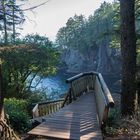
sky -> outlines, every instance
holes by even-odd
[[[22,36],[24,36],[27,34],[37,33],[44,36],[45,34],[50,40],[54,41],[55,39],[55,37],[59,29],[64,26],[69,18],[74,16],[75,14],[79,15],[81,14],[87,17],[92,14],[93,14],[96,9],[99,8],[100,4],[105,1],[107,2],[111,2],[114,0],[49,0],[46,4],[35,9],[31,12],[32,11],[29,11],[25,13],[26,17],[26,20],[23,26],[23,30],[21,32]],[[30,7],[35,6],[42,3],[46,1],[47,0],[28,0],[28,2],[22,7],[23,9],[26,8]]]

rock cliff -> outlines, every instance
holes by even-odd
[[[121,69],[121,62],[120,49],[112,48],[110,48],[106,45],[102,46],[94,47],[89,48],[83,52],[80,51],[76,49],[65,49],[62,54],[61,56],[61,60],[66,68],[66,71],[70,73],[77,73],[87,71],[96,71],[100,72],[104,74],[116,73],[120,73]]]

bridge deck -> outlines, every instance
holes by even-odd
[[[96,106],[94,95],[93,91],[84,95],[83,95],[77,100],[65,107],[61,109],[57,112],[45,118],[45,122],[42,123],[30,131],[28,134],[33,135],[43,136],[47,138],[55,139],[59,139],[66,140],[64,139],[79,140],[102,140],[102,136],[98,121]]]

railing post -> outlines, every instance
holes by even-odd
[[[72,100],[76,100],[76,96],[75,95],[72,87],[72,83],[71,82],[70,88],[71,96]]]
[[[69,97],[69,92],[66,96],[66,97],[62,105],[62,109],[64,107]]]
[[[72,101],[72,91],[70,86],[69,93],[69,103],[73,102]]]

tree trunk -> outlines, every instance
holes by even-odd
[[[138,103],[140,106],[140,78],[137,83],[137,87],[138,97]]]
[[[4,31],[4,44],[7,45],[8,41],[7,27],[7,23],[6,14],[5,1],[6,0],[2,0],[2,5],[3,17]]]
[[[135,0],[120,0],[120,5],[121,23],[121,48],[123,61],[122,68],[122,85],[121,104],[121,109],[122,115],[132,115],[136,112],[137,108],[137,103],[136,84],[136,44],[135,25],[135,9],[134,11]]]
[[[140,66],[137,66],[137,87],[138,99],[138,103],[140,106]]]
[[[15,0],[13,0],[12,10],[12,14],[13,26],[13,35],[12,33],[13,44],[15,44],[15,37],[16,33],[15,26],[15,17],[14,19],[15,13]]]
[[[4,100],[4,96],[3,83],[2,71],[1,64],[1,58],[0,60],[0,119],[2,116],[3,104]]]

